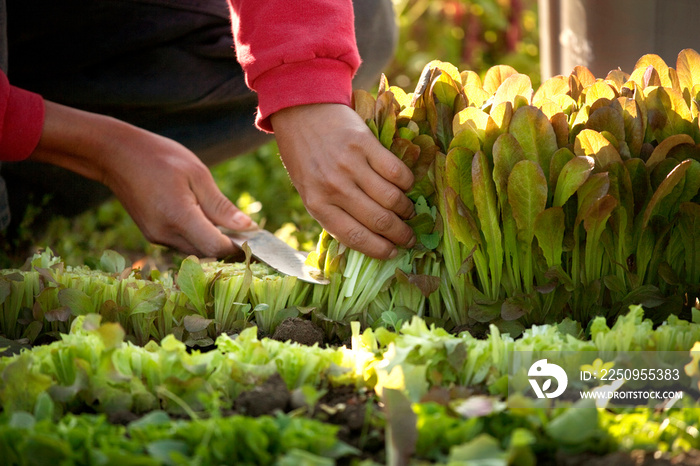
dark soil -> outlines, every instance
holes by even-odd
[[[325,342],[325,336],[323,330],[317,325],[311,321],[296,317],[292,317],[284,320],[276,329],[270,339],[281,341],[290,341],[309,346],[316,344],[323,346]]]

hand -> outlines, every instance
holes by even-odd
[[[252,220],[239,210],[220,192],[208,168],[190,151],[178,143],[114,119],[46,102],[46,117],[42,137],[32,159],[62,166],[107,185],[119,199],[149,241],[174,247],[185,253],[211,257],[222,257],[237,251],[231,240],[221,233],[215,224],[239,231],[251,227]]]
[[[315,104],[286,108],[271,115],[271,121],[285,166],[309,213],[332,235],[345,245],[372,257],[383,259],[394,257],[398,252],[395,245],[412,247],[416,240],[412,230],[403,220],[414,216],[414,206],[404,192],[410,189],[414,181],[411,171],[393,154],[382,146],[359,116],[348,106],[337,104]]]

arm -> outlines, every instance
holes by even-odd
[[[275,132],[283,161],[310,214],[329,232],[346,245],[374,257],[387,258],[398,253],[394,245],[412,246],[415,242],[413,231],[402,221],[413,214],[412,202],[402,193],[411,187],[413,180],[410,170],[390,152],[382,147],[356,113],[349,108],[352,89],[352,78],[360,63],[354,36],[353,6],[351,0],[290,2],[286,0],[271,0],[264,2],[230,0],[237,56],[245,72],[248,85],[259,94],[258,125],[261,129]]]
[[[234,229],[245,229],[251,225],[251,219],[238,210],[218,189],[207,167],[190,151],[176,142],[112,118],[71,108],[46,101],[46,114],[40,140],[30,159],[60,166],[106,185],[114,192],[149,241],[174,247],[186,253],[212,257],[221,257],[236,251],[229,239],[216,228],[215,224]]]

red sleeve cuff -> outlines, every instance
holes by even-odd
[[[13,86],[8,86],[9,92],[6,96],[6,102],[4,115],[0,111],[0,161],[20,161],[28,158],[37,146],[41,136],[43,128],[45,110],[43,98],[39,95]]]
[[[345,61],[331,58],[314,58],[312,66],[307,62],[299,62],[283,64],[272,69],[259,76],[251,86],[257,91],[259,102],[256,124],[262,131],[273,132],[269,119],[270,115],[282,109],[295,106],[322,103],[337,103],[350,105],[352,92],[352,76],[354,71]]]

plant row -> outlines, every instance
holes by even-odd
[[[559,325],[534,326],[517,339],[501,334],[494,325],[486,339],[476,339],[466,332],[455,336],[416,317],[395,333],[382,328],[362,331],[354,324],[351,348],[319,348],[258,338],[254,328],[247,329],[234,338],[220,335],[212,352],[190,351],[172,336],[142,347],[124,341],[124,331],[117,323],[101,323],[98,315],[79,316],[61,340],[0,360],[0,451],[9,464],[38,464],[47,456],[79,464],[107,464],[111,461],[129,461],[134,464],[218,464],[223,461],[244,464],[294,464],[328,464],[342,456],[360,457],[360,453],[339,440],[338,427],[303,417],[311,412],[326,389],[343,385],[374,392],[384,411],[370,401],[364,429],[383,432],[387,459],[406,458],[435,462],[490,460],[497,464],[534,464],[535,459],[550,457],[558,451],[603,453],[636,448],[678,452],[700,447],[695,428],[700,417],[699,405],[688,396],[669,409],[596,409],[590,400],[576,407],[565,401],[552,403],[512,397],[506,410],[508,358],[513,351],[560,352],[565,359],[570,352],[610,351],[689,351],[700,338],[700,325],[673,318],[656,329],[637,306],[609,328],[602,317],[593,321],[590,340],[579,340],[580,328],[570,320]],[[300,399],[297,409],[275,416],[249,417],[236,404],[241,394],[277,374]],[[696,351],[684,370],[693,381],[688,391],[696,390],[700,376],[700,357]],[[105,418],[129,411],[139,418],[122,427],[108,423]],[[237,415],[222,415],[235,407]]]

